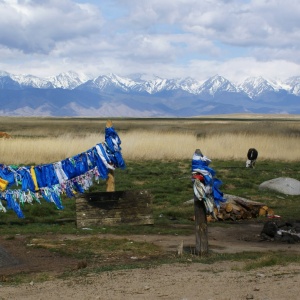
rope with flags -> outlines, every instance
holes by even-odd
[[[121,152],[121,141],[113,126],[105,127],[105,142],[97,144],[89,150],[58,162],[34,166],[20,166],[0,164],[0,212],[5,212],[8,210],[13,210],[19,218],[25,218],[21,208],[26,203],[32,204],[35,202],[41,203],[39,199],[43,199],[50,203],[54,203],[58,209],[63,209],[61,197],[63,194],[70,198],[74,197],[76,193],[83,193],[90,188],[94,181],[104,180],[108,178],[109,171],[118,168],[125,169],[126,165]]]

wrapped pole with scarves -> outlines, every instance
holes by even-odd
[[[208,165],[212,162],[209,158],[202,154],[201,149],[196,149],[193,156],[192,161],[192,176],[194,196],[195,229],[196,235],[196,254],[200,255],[204,255],[208,253],[208,241],[207,220],[207,216],[210,215],[215,219],[217,219],[215,213],[215,207],[218,211],[220,207],[220,202],[224,202],[227,200],[223,197],[223,193],[219,189],[222,183],[220,180],[215,177],[216,171]]]
[[[107,191],[114,191],[114,172],[115,168],[125,169],[126,165],[121,152],[121,141],[110,120],[106,122],[105,135],[105,141],[96,145],[87,151],[54,163],[34,166],[20,166],[0,164],[0,212],[5,212],[8,210],[13,210],[19,218],[25,218],[22,209],[25,203],[33,204],[34,202],[41,203],[41,199],[55,204],[58,209],[64,209],[61,198],[63,194],[70,198],[74,197],[78,193],[83,193],[88,190],[95,181],[106,180]]]

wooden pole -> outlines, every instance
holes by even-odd
[[[194,202],[195,224],[196,244],[195,248],[196,254],[201,256],[207,254],[208,254],[208,233],[207,224],[206,211],[205,206],[203,200],[201,202],[194,194]]]
[[[203,198],[201,202],[194,194],[194,203],[195,225],[196,243],[195,250],[196,254],[201,256],[204,255],[208,254],[208,233],[207,224],[206,209],[203,201]],[[200,149],[196,149],[194,153],[202,156],[203,155]]]
[[[114,170],[112,170],[110,169],[108,174],[108,178],[106,180],[106,192],[114,192],[115,190],[115,181]],[[113,126],[112,122],[111,120],[107,120],[106,125],[107,128],[109,128]]]
[[[114,172],[113,170],[109,170],[108,177],[106,180],[106,192],[114,192],[115,190],[115,181]]]

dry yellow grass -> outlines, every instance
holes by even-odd
[[[200,148],[205,155],[212,159],[232,160],[246,160],[246,155],[249,148],[253,147],[257,149],[259,153],[259,159],[264,159],[288,161],[298,161],[300,158],[300,141],[299,137],[276,135],[234,133],[213,134],[202,137],[198,137],[194,134],[190,132],[176,132],[140,130],[132,130],[127,132],[119,133],[122,143],[122,152],[125,160],[150,160],[157,159],[161,160],[168,159],[190,159],[195,149]],[[93,133],[78,137],[74,134],[65,134],[58,137],[17,138],[0,140],[0,155],[2,164],[44,164],[58,161],[85,151],[99,143],[104,141],[104,134],[97,134]]]
[[[185,119],[113,119],[113,124],[122,141],[122,152],[125,160],[180,159],[191,159],[193,153],[196,148],[200,148],[204,154],[213,159],[223,159],[246,160],[246,155],[249,148],[254,147],[259,151],[259,159],[265,159],[287,161],[300,161],[300,116],[285,116],[280,118],[272,116],[227,116],[222,116]],[[104,141],[104,130],[107,119],[87,118],[22,118],[0,117],[0,130],[12,135],[13,139],[0,139],[0,164],[44,164],[58,161],[85,151],[99,143]]]
[[[246,160],[248,149],[253,147],[257,149],[259,153],[259,159],[263,159],[292,161],[296,161],[300,159],[300,139],[296,137],[272,136],[261,135],[233,134],[212,135],[207,137],[199,138],[190,133],[158,132],[146,132],[139,131],[127,133],[123,135],[123,155],[131,160],[136,159],[190,159],[195,149],[200,148],[205,155],[213,159],[223,159]]]
[[[104,136],[99,141],[99,135],[94,134],[84,137],[79,138],[73,135],[67,134],[58,137],[34,138],[23,138],[1,139],[0,142],[0,155],[2,164],[44,164],[59,161],[65,158],[70,157],[85,151],[94,146],[98,143],[104,141]]]

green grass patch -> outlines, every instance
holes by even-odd
[[[283,252],[273,252],[269,253],[265,253],[257,255],[257,258],[249,262],[246,262],[244,268],[243,266],[243,270],[247,271],[251,270],[265,267],[269,267],[279,265],[286,265],[292,263],[299,264],[300,262],[300,255],[298,254],[287,254]]]
[[[241,262],[244,264],[240,267],[234,269],[241,271],[247,271],[280,265],[296,264],[300,264],[300,255],[297,253],[285,253],[281,251],[257,252],[246,252],[232,253],[210,253],[207,255],[200,257],[188,254],[186,254],[179,260],[184,263],[188,262],[192,263],[213,264],[220,262],[228,261],[237,262]]]
[[[94,236],[81,239],[72,239],[58,240],[38,238],[33,238],[29,240],[30,247],[44,248],[61,255],[73,257],[79,259],[85,259],[89,260],[96,257],[99,258],[112,258],[112,257],[120,259],[133,256],[145,256],[149,257],[162,255],[161,248],[151,243],[141,242],[134,241],[122,238],[113,239],[103,238],[100,239]]]
[[[152,233],[161,232],[166,233],[169,229],[171,234],[174,233],[173,224],[193,224],[188,220],[193,214],[193,205],[187,206],[183,204],[194,197],[190,172],[190,159],[182,161],[127,161],[127,167],[124,171],[117,169],[115,173],[116,187],[117,191],[130,190],[149,190],[153,196],[153,213],[155,225],[151,227],[135,226],[128,227],[123,225],[116,228],[108,229],[105,231],[118,233],[132,232],[144,234],[145,232]],[[294,220],[299,220],[300,210],[300,196],[291,196],[269,191],[261,191],[258,187],[262,182],[279,177],[289,177],[300,180],[300,162],[292,163],[274,161],[258,161],[256,168],[252,169],[245,168],[245,161],[219,161],[212,161],[211,167],[216,171],[216,177],[222,181],[221,192],[247,198],[254,201],[262,202],[274,210],[275,214],[280,215],[283,219]],[[0,227],[3,233],[13,233],[40,232],[77,232],[75,223],[76,217],[75,199],[62,197],[64,209],[58,210],[54,204],[41,200],[41,204],[35,202],[33,205],[25,204],[22,208],[26,219],[18,219],[13,211],[0,214]],[[99,184],[92,185],[90,192],[105,191],[105,182],[100,180]],[[163,229],[157,227],[164,225]]]

